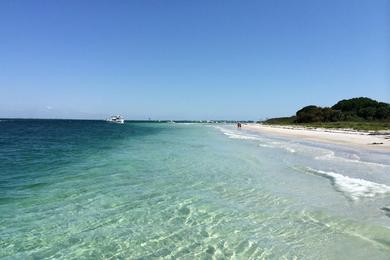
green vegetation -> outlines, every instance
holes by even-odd
[[[292,116],[290,117],[285,117],[275,118],[267,119],[266,121],[260,122],[262,123],[278,125],[288,125],[296,123],[296,116]]]
[[[291,124],[312,127],[335,128],[349,128],[359,130],[377,130],[390,129],[390,104],[376,101],[365,97],[361,97],[340,101],[332,107],[320,107],[313,105],[307,106],[297,111],[295,116],[269,119],[262,123],[268,124],[291,125]]]
[[[374,131],[385,130],[390,130],[390,122],[370,121],[363,121],[359,122],[349,121],[341,121],[339,122],[327,122],[311,123],[307,123],[301,124],[302,126],[320,128],[331,128],[335,129],[340,128],[348,129],[361,130],[370,130]]]

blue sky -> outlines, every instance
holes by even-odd
[[[130,119],[210,119],[214,118],[233,119],[258,119],[266,117],[290,115],[303,106],[313,104],[328,106],[341,99],[359,96],[366,96],[390,103],[390,1],[347,0],[247,1],[77,1],[28,1],[0,0],[0,117],[81,118],[100,118],[119,113]]]

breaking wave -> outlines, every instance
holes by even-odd
[[[243,134],[237,133],[221,127],[214,127],[222,131],[224,135],[225,135],[232,139],[251,140],[262,141],[263,143],[258,144],[259,147],[272,148],[280,148],[285,150],[291,153],[296,153],[296,150],[292,148],[291,147],[279,142],[264,142],[264,138],[262,138],[258,136],[247,134]]]
[[[328,151],[326,154],[318,156],[315,157],[316,160],[334,160],[351,163],[355,163],[372,166],[386,167],[390,167],[390,165],[380,163],[364,161],[360,160],[360,158],[359,156],[354,154],[349,158],[338,156],[336,156],[334,151]]]
[[[326,171],[318,170],[310,168],[306,168],[307,172],[319,176],[324,177],[330,180],[335,189],[345,194],[345,195],[353,200],[357,200],[363,198],[372,198],[377,196],[386,195],[390,194],[390,187],[386,185],[373,182],[358,178],[352,178],[338,173]]]
[[[229,138],[234,139],[253,140],[260,140],[259,138],[254,136],[244,135],[233,133],[225,132],[223,133],[229,137]]]

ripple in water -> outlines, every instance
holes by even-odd
[[[200,125],[126,123],[120,126],[97,121],[41,120],[16,120],[1,122],[0,171],[0,257],[15,259],[79,258],[170,259],[196,259],[200,258],[239,259],[386,259],[390,251],[389,219],[384,208],[388,201],[389,184],[343,174],[333,160],[315,160],[320,150],[263,136],[247,135],[228,126],[225,135],[213,128]],[[386,182],[386,168],[376,167],[374,176],[382,176]],[[293,165],[312,166],[303,173],[290,169]],[[366,169],[364,164],[352,164],[362,171]],[[370,214],[374,206],[380,213]],[[318,171],[333,167],[334,171]],[[348,161],[346,169],[351,169]]]

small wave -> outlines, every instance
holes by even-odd
[[[216,129],[218,129],[223,132],[223,134],[227,136],[232,139],[252,140],[261,140],[260,138],[252,135],[242,134],[235,132],[232,131],[224,128],[223,127],[215,126]]]
[[[259,147],[272,148],[276,148],[274,146],[267,144],[262,143],[258,144]]]
[[[227,135],[228,137],[232,139],[251,140],[263,141],[263,139],[257,136],[240,134],[224,129],[219,129],[223,131],[223,134]],[[279,142],[272,142],[269,144],[261,143],[257,145],[261,147],[272,148],[280,148],[285,150],[291,153],[296,153],[296,150],[288,146],[286,146]]]
[[[259,140],[259,138],[253,136],[243,135],[233,133],[225,132],[223,133],[226,135],[230,138],[235,139],[252,140]]]
[[[272,144],[277,146],[278,147],[283,149],[291,153],[296,153],[296,150],[293,148],[289,146],[284,145],[287,143],[278,142],[274,141],[270,143],[272,143]]]
[[[356,160],[360,160],[361,159],[358,155],[354,154],[353,153],[350,157],[351,159]]]
[[[333,151],[329,151],[329,152],[323,155],[317,156],[314,158],[317,160],[327,160],[334,159],[335,157],[335,153]]]
[[[305,168],[310,173],[319,176],[324,177],[331,180],[332,184],[338,191],[342,192],[351,199],[356,200],[363,198],[372,198],[376,196],[390,194],[390,187],[386,185],[373,182],[358,178],[352,178],[338,173],[312,169],[313,168]]]
[[[284,149],[291,153],[295,153],[296,151],[296,150],[290,147],[284,147]]]
[[[338,156],[335,155],[335,152],[331,151],[330,151],[324,155],[316,156],[315,159],[318,160],[336,160],[351,163],[355,163],[367,165],[383,167],[390,167],[390,165],[373,162],[364,161],[360,160],[360,158],[358,155],[354,154],[351,155],[351,158],[347,158]]]

